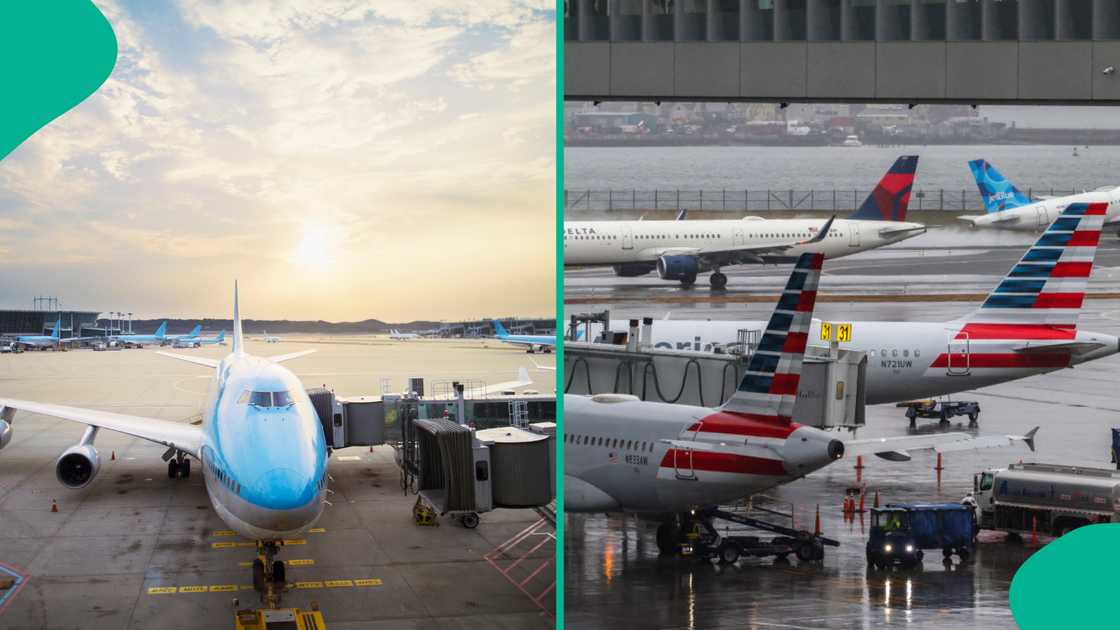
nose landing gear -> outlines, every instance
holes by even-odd
[[[257,541],[257,548],[258,556],[253,562],[252,568],[253,574],[253,585],[260,597],[260,601],[268,608],[275,608],[279,606],[282,594],[287,589],[285,564],[275,558],[282,541]]]

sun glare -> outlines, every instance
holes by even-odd
[[[293,263],[307,270],[320,271],[327,269],[331,264],[333,259],[331,242],[326,231],[320,228],[305,228],[302,240],[292,254]]]

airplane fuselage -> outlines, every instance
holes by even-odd
[[[812,238],[825,221],[817,219],[770,219],[748,218],[741,220],[647,221],[597,221],[565,223],[565,266],[614,265],[632,263],[655,263],[664,252],[697,253],[725,251],[740,247],[774,245]],[[828,236],[819,242],[790,248],[778,254],[763,254],[757,262],[776,263],[794,262],[801,253],[823,253],[830,259],[876,248],[921,234],[926,230],[921,224],[904,222],[836,219]]]
[[[1108,191],[1099,191],[1043,200],[1032,204],[976,216],[960,217],[973,226],[1018,231],[1043,232],[1061,212],[1071,203],[1088,202],[1107,202],[1108,206],[1104,222],[1108,224],[1120,221],[1120,188]]]
[[[730,502],[797,479],[836,460],[835,437],[819,429],[791,424],[783,426],[759,424],[755,426],[739,417],[727,422],[727,414],[708,408],[641,401],[627,397],[590,397],[565,395],[565,510],[573,512],[635,512],[658,513],[681,512],[696,507]],[[718,453],[673,446],[673,440],[736,444],[737,453]]]
[[[265,359],[242,354],[230,354],[218,366],[209,387],[203,413],[203,442],[199,453],[207,491],[215,511],[231,529],[250,539],[269,540],[294,536],[310,527],[322,513],[327,488],[325,439],[317,415],[299,379],[288,370]]]
[[[1112,335],[1078,330],[1074,338],[1027,341],[1022,339],[981,339],[962,322],[881,322],[836,320],[833,327],[848,326],[838,347],[867,352],[866,404],[890,403],[966,391],[1061,369],[1118,353],[1120,340]],[[765,321],[703,321],[663,320],[652,323],[652,341],[655,347],[710,352],[714,343],[725,347],[737,342],[739,330],[762,331]],[[1083,344],[1077,353],[1066,350],[1024,352],[1024,346],[1042,346],[1062,342]],[[826,347],[828,343],[821,335],[821,320],[813,319],[808,338],[810,346]],[[611,330],[627,330],[628,321],[611,321]]]

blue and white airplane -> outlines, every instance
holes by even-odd
[[[207,339],[205,338],[197,340],[197,343],[204,345],[224,345],[224,330],[220,330],[219,333],[212,338]]]
[[[1072,203],[1107,203],[1107,208],[1104,221],[1105,226],[1116,227],[1120,219],[1120,187],[1108,186],[1091,191],[1065,196],[1034,199],[1022,192],[990,163],[983,159],[969,161],[969,166],[984,203],[986,214],[958,217],[973,227],[983,227],[1007,230],[1043,232]]]
[[[169,339],[166,333],[167,323],[165,320],[153,334],[148,335],[142,334],[120,334],[112,337],[112,339],[127,345],[141,346],[155,344],[161,345]]]
[[[182,342],[188,345],[193,345],[201,332],[202,328],[201,324],[197,324],[189,333],[176,335],[164,335],[164,342],[169,342],[173,344],[178,344]]]
[[[87,338],[81,337],[73,337],[64,339],[60,337],[61,325],[61,316],[56,321],[56,322],[50,335],[23,335],[15,337],[14,343],[24,347],[47,348],[57,348],[63,344],[77,342]]]
[[[495,329],[496,337],[501,341],[515,345],[526,347],[528,353],[540,352],[545,353],[550,353],[556,344],[556,338],[553,336],[541,335],[534,335],[510,334],[499,320],[491,320]]]
[[[201,425],[52,404],[0,398],[0,450],[11,442],[12,424],[17,411],[52,416],[88,425],[80,442],[64,451],[56,463],[56,475],[61,484],[74,490],[89,485],[100,469],[100,459],[93,442],[100,428],[115,431],[167,446],[168,476],[181,479],[190,475],[191,457],[199,460],[210,501],[216,513],[230,529],[275,551],[275,541],[297,535],[312,526],[321,515],[327,490],[327,449],[322,426],[301,381],[279,363],[314,352],[309,350],[265,358],[252,356],[245,351],[235,283],[232,352],[221,360],[159,352],[166,356],[208,368],[213,374],[204,406]]]

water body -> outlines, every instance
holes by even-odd
[[[1045,145],[995,146],[817,147],[574,147],[565,149],[565,189],[656,190],[733,190],[794,189],[798,190],[855,189],[866,190],[872,187],[900,154],[918,154],[920,158],[914,189],[976,190],[966,161],[985,157],[1020,188],[1031,188],[1036,192],[1054,189],[1091,190],[1100,186],[1120,184],[1116,166],[1120,161],[1120,146],[1077,147],[1078,157],[1073,157],[1074,147]]]

